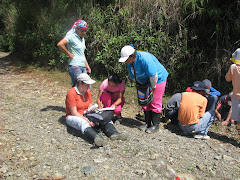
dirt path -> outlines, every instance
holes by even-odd
[[[143,179],[166,179],[164,172],[160,172],[156,170],[155,165],[159,157],[165,158],[170,166],[171,165],[182,179],[221,179],[225,180],[240,179],[240,149],[236,138],[237,136],[234,127],[222,127],[215,125],[211,128],[210,133],[211,139],[207,141],[193,139],[189,137],[185,137],[177,127],[167,125],[162,123],[159,132],[152,134],[145,134],[136,128],[143,123],[134,118],[139,108],[128,101],[124,107],[123,116],[125,117],[121,123],[116,123],[115,126],[121,132],[128,132],[130,136],[127,141],[111,141],[105,136],[107,143],[106,147],[96,148],[85,136],[74,130],[66,127],[64,118],[65,112],[65,107],[64,103],[66,92],[71,87],[66,87],[48,77],[43,74],[33,75],[12,67],[9,62],[9,57],[3,57],[7,54],[0,54],[0,94],[1,92],[0,108],[1,112],[0,123],[1,134],[0,139],[0,179],[87,179],[95,179],[99,180],[126,179],[136,180]],[[99,84],[93,85],[93,96],[95,100]]]

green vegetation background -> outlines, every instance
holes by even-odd
[[[7,51],[9,50],[18,55],[19,59],[25,63],[30,65],[34,65],[67,71],[67,57],[60,51],[56,45],[65,35],[75,21],[79,19],[83,19],[88,23],[89,28],[85,37],[87,46],[86,55],[89,63],[92,69],[92,73],[96,78],[103,79],[113,72],[119,73],[131,87],[132,83],[127,74],[126,64],[122,63],[118,63],[121,48],[125,45],[130,44],[134,44],[137,50],[144,50],[154,54],[170,73],[165,93],[170,94],[185,90],[186,87],[191,86],[194,81],[207,78],[211,80],[214,88],[218,89],[222,94],[227,93],[232,89],[231,83],[227,83],[224,77],[230,65],[228,61],[235,49],[239,47],[240,38],[240,15],[239,10],[240,4],[240,0],[114,0],[43,0],[1,0],[0,5],[0,49]]]

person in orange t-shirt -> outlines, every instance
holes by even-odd
[[[204,83],[200,81],[198,81],[194,82],[193,88],[192,86],[193,92],[186,92],[182,93],[182,97],[178,113],[179,127],[183,130],[184,134],[190,134],[194,135],[194,138],[199,139],[210,139],[210,138],[207,134],[211,124],[214,120],[215,112],[214,110],[210,110],[206,112],[205,112],[207,105],[207,99],[208,98],[204,97],[205,93],[205,89],[207,88]]]
[[[112,140],[126,140],[127,138],[127,134],[123,133],[120,134],[113,125],[113,123],[111,119],[111,117],[105,117],[105,119],[109,119],[110,120],[103,124],[101,122],[99,123],[93,120],[92,116],[90,116],[86,115],[85,112],[89,113],[88,110],[92,105],[92,99],[91,92],[89,89],[90,84],[96,83],[95,82],[95,81],[91,79],[89,75],[85,73],[81,73],[83,74],[78,75],[76,80],[76,84],[68,91],[65,102],[66,106],[66,123],[70,126],[80,131],[93,139],[95,144],[98,146],[104,146],[105,142],[103,138],[97,134],[97,132],[91,127],[99,127],[104,133],[107,136]],[[111,116],[110,113],[109,116]],[[112,114],[113,116],[113,111]]]

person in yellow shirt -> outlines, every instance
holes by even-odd
[[[214,121],[215,111],[211,109],[210,111],[205,112],[207,106],[207,102],[208,102],[206,97],[204,97],[205,93],[205,89],[207,88],[204,83],[200,81],[195,81],[193,87],[192,86],[193,92],[186,92],[182,93],[182,97],[178,113],[179,126],[183,131],[185,135],[190,134],[194,136],[194,138],[199,139],[210,139],[210,138],[207,134],[211,124]]]

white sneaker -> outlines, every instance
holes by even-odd
[[[210,139],[210,136],[206,135],[204,135],[202,139],[206,140]]]
[[[196,139],[200,139],[207,140],[211,138],[207,135],[194,135],[194,138]]]
[[[202,139],[203,137],[203,135],[194,135],[194,138],[197,139]]]

